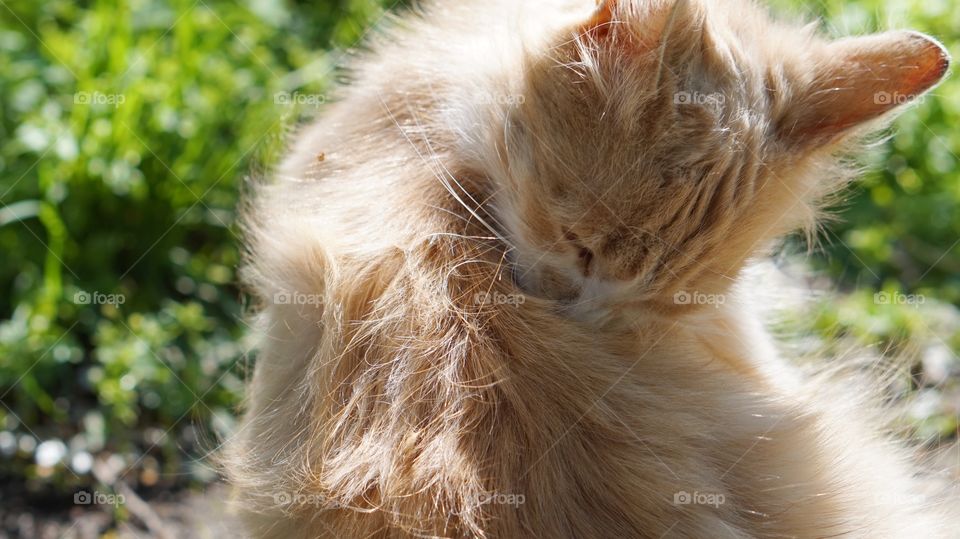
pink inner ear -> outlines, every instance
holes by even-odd
[[[614,19],[614,12],[616,0],[599,0],[597,7],[593,14],[581,27],[581,33],[592,35],[597,38],[603,38],[609,33],[611,24]]]
[[[596,41],[610,41],[613,36],[620,36],[617,40],[618,45],[636,52],[642,45],[646,48],[654,46],[653,42],[645,45],[634,35],[627,31],[618,31],[617,25],[626,24],[626,21],[622,20],[623,15],[619,9],[619,0],[599,0],[596,9],[589,19],[578,27],[578,33],[590,37]],[[656,17],[657,13],[652,13],[648,16],[651,20]]]
[[[923,94],[941,80],[949,66],[949,56],[945,49],[933,39],[918,33],[908,32],[897,32],[873,36],[843,40],[827,47],[825,59],[808,91],[799,97],[797,107],[799,117],[791,115],[794,121],[784,127],[789,128],[788,136],[801,142],[825,143],[842,136],[857,126],[875,119]]]
[[[621,4],[620,0],[600,0],[596,9],[589,19],[578,26],[578,33],[591,37],[597,41],[609,40],[616,37],[617,44],[628,49],[634,53],[648,52],[662,45],[672,18],[679,19],[674,25],[683,26],[691,19],[692,13],[689,0],[651,0],[645,3],[642,9],[629,3]]]
[[[921,34],[911,34],[920,47],[919,53],[910,57],[901,67],[908,74],[904,77],[902,89],[904,93],[913,96],[921,95],[939,82],[947,72],[950,65],[950,55],[940,44]]]

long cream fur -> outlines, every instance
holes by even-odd
[[[834,157],[895,107],[869,99],[879,91],[918,95],[940,80],[948,60],[939,45],[920,34],[896,33],[831,43],[811,31],[771,22],[761,9],[745,2],[626,0],[595,6],[592,0],[464,0],[430,3],[391,22],[352,65],[351,80],[318,122],[298,133],[288,158],[248,201],[246,282],[259,300],[260,349],[243,424],[226,451],[224,469],[232,482],[246,531],[255,537],[577,537],[850,537],[879,538],[944,537],[954,531],[936,504],[917,491],[909,453],[886,437],[880,415],[861,379],[848,373],[808,373],[782,360],[752,306],[757,294],[741,280],[742,270],[780,235],[815,223],[817,205],[849,177]]]

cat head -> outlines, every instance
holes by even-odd
[[[949,63],[947,52],[935,40],[915,32],[896,32],[832,41],[816,36],[812,29],[774,23],[763,11],[745,2],[729,1],[719,5],[706,0],[607,0],[586,16],[556,34],[548,45],[528,55],[515,83],[522,97],[506,110],[499,148],[501,187],[499,216],[515,249],[516,278],[526,289],[585,309],[646,304],[666,309],[683,308],[692,302],[676,301],[679,294],[722,294],[746,262],[775,237],[813,222],[817,202],[840,185],[833,167],[838,148],[874,127],[902,104],[923,94],[943,78]]]

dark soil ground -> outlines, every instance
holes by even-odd
[[[106,504],[92,504],[86,505],[18,499],[11,485],[5,485],[0,508],[0,539],[93,539],[97,538],[124,539],[145,538],[170,539],[242,537],[242,531],[238,529],[229,513],[227,489],[223,484],[216,483],[199,492],[185,490],[160,494],[153,498],[143,500],[149,508],[145,516],[139,516],[129,508],[129,501],[119,508]],[[151,527],[144,521],[151,520]]]

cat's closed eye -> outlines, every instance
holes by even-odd
[[[584,277],[589,277],[591,273],[591,268],[594,256],[592,251],[588,248],[584,247],[579,247],[578,254],[579,267]]]
[[[594,252],[582,242],[579,236],[570,229],[563,228],[563,238],[576,255],[578,268],[583,277],[590,277],[593,268],[594,256]]]

